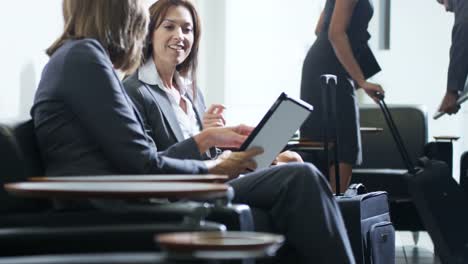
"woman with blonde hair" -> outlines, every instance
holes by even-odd
[[[151,138],[146,133],[140,116],[125,91],[116,71],[131,72],[139,66],[148,25],[148,13],[142,0],[64,0],[63,5],[65,24],[63,34],[46,50],[51,59],[44,68],[31,112],[34,122],[39,148],[45,164],[46,175],[146,174],[169,173],[223,173],[235,175],[255,165],[251,157],[259,153],[259,150],[237,153],[233,157],[215,161],[184,160],[186,153],[203,153],[207,150],[206,135],[191,138],[173,146],[165,152],[159,152]],[[229,141],[242,141],[250,130],[235,128],[225,128],[223,133],[230,133]]]

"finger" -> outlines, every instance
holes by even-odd
[[[252,171],[256,169],[257,167],[257,163],[252,159],[250,159],[246,161],[242,164],[244,168],[248,169]]]
[[[248,137],[243,135],[240,135],[236,136],[233,142],[232,148],[233,147],[239,147],[244,143],[247,138]]]
[[[254,147],[249,149],[244,152],[245,156],[245,158],[251,158],[258,155],[263,153],[264,152],[262,148],[258,147]]]
[[[220,120],[222,121],[223,125],[226,125],[226,121],[224,116],[221,112],[219,115],[220,115]]]
[[[204,127],[205,129],[210,128],[221,128],[224,126],[220,123],[212,123],[204,125]]]
[[[224,125],[222,121],[220,120],[209,120],[204,122],[204,126],[205,128],[210,127],[223,127]]]
[[[214,105],[213,103],[206,111],[206,113],[211,114],[212,114],[214,110],[216,107],[215,103]]]
[[[204,116],[204,120],[220,120],[220,122],[222,122],[225,126],[226,122],[226,121],[223,114],[205,114]]]
[[[217,144],[218,147],[238,148],[244,143],[247,137],[247,136],[240,135],[236,135],[231,137],[229,137],[231,138],[227,141]]]
[[[223,118],[222,114],[221,114],[205,113],[204,118],[205,119],[219,119]]]
[[[457,106],[450,107],[448,110],[449,113],[451,114],[455,114],[459,111],[460,107],[461,106],[455,105]]]
[[[235,127],[234,128],[234,129],[237,133],[245,135],[249,135],[254,129],[254,127],[249,126],[242,124],[239,125]]]
[[[229,157],[232,153],[232,151],[230,150],[226,150],[224,151],[220,154],[218,158],[221,159],[225,159]]]
[[[381,86],[379,84],[378,88],[378,92],[384,95],[385,93],[385,92]]]
[[[385,94],[385,90],[381,87],[383,86],[379,86],[381,91],[379,92],[382,93],[384,96]]]
[[[216,106],[214,110],[214,113],[218,114],[222,114],[226,108],[225,107],[224,105],[219,105],[221,104],[217,105]]]
[[[207,111],[208,113],[213,114],[218,114],[222,113],[225,109],[225,106],[221,104],[212,104]]]
[[[221,118],[205,118],[203,121],[203,123],[209,124],[214,123],[219,123],[223,125],[225,124],[224,120]]]
[[[383,90],[381,86],[379,85],[374,85],[376,86],[372,86],[372,90],[376,92],[383,93]]]
[[[376,96],[372,96],[373,101],[378,104],[380,99],[380,98]]]
[[[215,123],[216,126],[220,127],[224,127],[224,122],[221,120],[217,120]]]

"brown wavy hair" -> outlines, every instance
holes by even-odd
[[[125,72],[130,72],[136,69],[140,65],[143,53],[144,39],[147,33],[148,15],[142,0],[63,0],[63,7],[64,27],[62,35],[45,51],[50,56],[68,40],[72,39],[95,38],[106,49],[115,68],[119,69]]]
[[[194,4],[189,0],[158,0],[149,8],[150,19],[147,38],[145,43],[144,56],[145,60],[151,59],[153,51],[152,46],[152,34],[162,23],[164,18],[165,18],[170,7],[178,6],[182,6],[188,9],[193,19],[193,28],[194,40],[190,54],[182,63],[177,66],[177,70],[183,77],[190,77],[193,82],[193,89],[195,89],[197,68],[198,64],[198,55],[201,32],[201,23],[200,18]]]

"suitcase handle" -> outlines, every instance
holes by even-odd
[[[351,184],[345,192],[344,195],[346,197],[354,197],[354,196],[363,194],[367,193],[366,187],[361,183],[353,183],[355,184]]]
[[[328,179],[330,180],[330,172],[329,168],[330,164],[329,159],[329,147],[330,135],[329,135],[331,126],[330,123],[330,119],[333,119],[334,123],[335,133],[335,137],[333,140],[334,145],[333,154],[334,163],[335,181],[336,194],[339,195],[341,194],[341,190],[340,185],[341,182],[339,170],[338,153],[338,147],[339,143],[338,134],[338,126],[339,122],[337,116],[338,109],[337,100],[337,89],[338,79],[336,75],[330,74],[325,74],[320,76],[321,83],[322,87],[322,105],[323,109],[322,114],[323,121],[325,122],[323,127],[324,141],[324,152],[327,162],[325,170],[327,174]]]
[[[408,171],[412,174],[416,172],[415,168],[411,160],[407,150],[404,144],[401,136],[396,126],[392,116],[384,100],[384,96],[382,93],[376,92],[375,95],[378,99],[378,103],[383,113],[385,119],[399,151],[401,155],[404,164]]]

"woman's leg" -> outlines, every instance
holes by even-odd
[[[338,82],[337,91],[337,104],[338,126],[336,129],[338,136],[338,156],[340,179],[340,192],[344,192],[348,187],[351,181],[352,173],[352,167],[361,163],[362,162],[361,139],[360,131],[359,110],[355,93],[355,86],[353,81],[344,77],[340,77]],[[330,184],[334,192],[336,192],[335,168],[334,164],[331,164],[330,169]]]
[[[285,252],[281,252],[278,256],[280,263],[301,263],[305,264],[316,263],[354,263],[352,251],[340,211],[328,184],[319,171],[312,165],[308,163],[293,163],[276,166],[251,173],[241,178],[228,182],[235,190],[234,202],[247,204],[252,207],[261,209],[268,213],[272,219],[273,227],[271,231],[285,235],[286,239],[285,248],[292,249]]]
[[[348,163],[341,162],[340,164],[339,162],[340,188],[340,193],[344,193],[344,192],[348,187],[350,185],[352,173],[352,167],[354,166]],[[330,172],[330,184],[333,192],[336,193],[336,184],[335,171],[335,167],[336,166],[332,165],[329,170]]]

